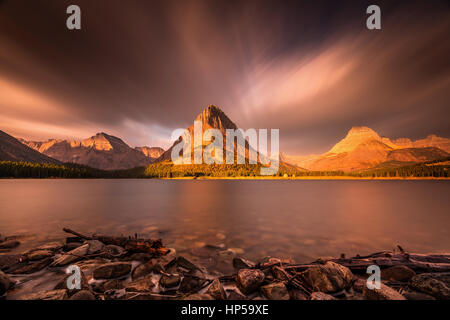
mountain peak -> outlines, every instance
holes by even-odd
[[[81,140],[81,145],[85,147],[92,148],[98,150],[107,151],[123,147],[128,147],[124,141],[117,137],[104,133],[105,132],[101,132],[96,134],[96,135],[82,141]]]
[[[335,145],[328,153],[334,153],[338,154],[352,151],[357,148],[360,144],[368,142],[373,140],[377,141],[382,142],[381,138],[375,131],[368,127],[362,126],[355,126],[350,129],[345,138]]]
[[[201,121],[203,126],[203,130],[211,128],[220,129],[223,133],[227,129],[237,129],[237,127],[220,108],[215,105],[210,105],[202,111],[197,117],[194,121]]]

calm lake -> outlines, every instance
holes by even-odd
[[[450,181],[322,181],[282,180],[274,181],[228,180],[0,180],[0,234],[5,235],[25,235],[22,245],[14,250],[22,251],[45,242],[64,239],[63,226],[86,234],[97,233],[132,235],[136,233],[142,236],[162,238],[164,245],[175,248],[179,254],[195,257],[205,258],[205,253],[199,249],[208,244],[231,249],[234,253],[253,259],[269,256],[292,258],[298,262],[309,262],[321,256],[328,256],[364,254],[393,249],[398,244],[411,251],[424,253],[450,251]]]

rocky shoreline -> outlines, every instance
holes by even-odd
[[[267,300],[450,300],[450,254],[414,254],[406,252],[400,246],[398,251],[385,251],[363,256],[320,259],[308,264],[297,264],[293,261],[267,257],[256,263],[234,255],[230,260],[235,273],[225,275],[195,264],[185,257],[177,255],[175,249],[165,248],[160,240],[142,239],[136,237],[120,237],[100,235],[87,236],[68,229],[63,229],[69,234],[64,243],[54,242],[45,244],[21,254],[9,254],[7,251],[21,245],[17,237],[0,238],[0,299],[13,300]],[[382,285],[380,289],[371,290],[366,287],[367,267],[375,264],[381,268]],[[81,272],[81,288],[68,290],[66,281],[70,275],[64,272],[69,265],[77,265]],[[39,286],[28,288],[27,284],[38,278],[43,280]]]

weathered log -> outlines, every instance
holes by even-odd
[[[128,238],[123,236],[119,237],[103,235],[97,235],[95,234],[91,237],[84,235],[67,228],[62,229],[67,233],[69,233],[86,240],[97,240],[107,245],[115,245],[120,246],[124,248],[128,251],[132,253],[146,253],[159,256],[167,254],[171,249],[164,248],[161,239],[138,239],[136,234],[134,239],[130,237]]]

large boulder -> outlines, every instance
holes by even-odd
[[[288,291],[284,283],[282,282],[276,282],[261,287],[260,289],[262,293],[267,299],[272,300],[289,300],[290,296]]]
[[[132,265],[130,263],[118,262],[114,262],[112,263],[108,263],[101,266],[97,268],[93,271],[93,275],[94,279],[111,279],[121,277],[126,275],[131,272]]]
[[[384,280],[393,281],[408,282],[412,277],[416,275],[416,274],[413,270],[406,266],[402,265],[398,265],[387,268],[381,271],[381,278]]]
[[[369,300],[406,300],[406,298],[398,292],[390,287],[382,283],[381,284],[380,289],[370,289],[366,287],[364,287],[363,293],[365,297]]]
[[[450,273],[425,273],[412,277],[409,283],[409,286],[414,289],[430,295],[438,299],[445,300],[450,300]]]
[[[99,252],[102,251],[105,246],[103,243],[98,240],[89,240],[85,242],[85,244],[89,244],[88,255],[91,255]]]
[[[247,295],[255,291],[257,291],[262,284],[265,278],[264,274],[261,270],[257,269],[240,269],[236,277],[237,285],[241,292]]]
[[[306,270],[302,274],[303,279],[312,287],[314,291],[327,292],[334,292],[342,290],[350,286],[353,278],[352,272],[346,267],[336,263],[329,261],[324,264],[311,267]]]

